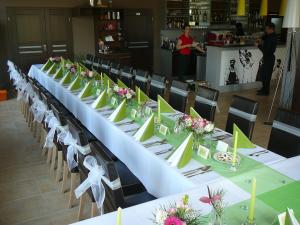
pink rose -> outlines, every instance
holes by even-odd
[[[165,220],[164,225],[184,225],[184,222],[182,221],[178,218],[174,216],[170,216],[172,217],[169,217]]]

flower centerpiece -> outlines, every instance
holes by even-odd
[[[191,208],[188,201],[189,201],[189,197],[190,196],[186,195],[180,201],[175,204],[170,206],[169,208],[161,208],[156,210],[154,214],[154,218],[153,220],[154,224],[159,225],[199,225],[201,224],[200,219],[200,213]]]
[[[174,130],[175,133],[179,133],[182,131],[187,130],[188,132],[192,132],[194,135],[194,147],[198,149],[199,144],[201,144],[203,136],[211,133],[214,129],[214,124],[211,122],[203,118],[199,117],[193,117],[189,115],[185,114],[183,116],[178,118],[175,125]]]
[[[94,72],[89,70],[84,70],[86,71],[83,71],[79,74],[85,79],[90,80],[94,78],[95,77],[95,73]]]
[[[224,197],[225,192],[223,190],[211,191],[209,187],[207,185],[208,192],[208,196],[204,196],[200,198],[200,201],[203,203],[208,204],[212,206],[211,221],[209,224],[210,225],[223,225],[224,223],[224,217],[223,219],[224,213],[224,209],[225,207],[223,199]]]
[[[60,56],[58,57],[50,57],[49,60],[53,63],[60,63],[61,61],[61,57]]]
[[[116,84],[113,88],[114,93],[122,99],[130,100],[134,98],[135,94],[135,93],[132,89],[128,88],[124,88],[120,87],[117,85]]]
[[[76,64],[66,63],[65,66],[66,69],[73,74],[76,74],[77,70],[77,65]]]

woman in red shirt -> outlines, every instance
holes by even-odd
[[[177,43],[176,48],[179,52],[179,79],[182,80],[184,79],[184,76],[190,75],[189,72],[191,58],[191,54],[192,52],[191,48],[194,48],[201,52],[206,53],[203,49],[198,46],[198,43],[194,42],[192,37],[191,36],[191,28],[189,25],[185,25],[183,30],[183,34],[178,38],[178,42]]]

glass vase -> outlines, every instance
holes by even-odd
[[[198,134],[194,133],[193,148],[193,149],[197,151],[200,145],[203,145],[204,141],[204,135],[202,134]]]
[[[216,211],[213,207],[212,213],[211,211],[211,216],[209,225],[226,225],[225,221],[224,220],[224,214],[222,211],[221,213]]]

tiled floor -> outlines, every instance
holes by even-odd
[[[40,148],[29,130],[23,116],[20,112],[17,101],[15,99],[0,103],[0,204],[0,225],[63,225],[76,221],[77,207],[70,209],[67,208],[68,193],[64,194],[59,192],[59,186],[49,174],[49,166],[45,164],[45,159],[41,159],[41,153]],[[271,102],[271,97],[256,97],[254,90],[237,93],[240,95],[258,100],[260,103],[259,115],[254,132],[253,142],[262,146],[267,146],[268,139],[270,131],[270,127],[262,124],[266,119],[269,106]],[[232,95],[232,93],[221,94],[219,102],[220,112],[216,117],[216,123],[218,127],[224,128],[226,122],[228,110]]]

